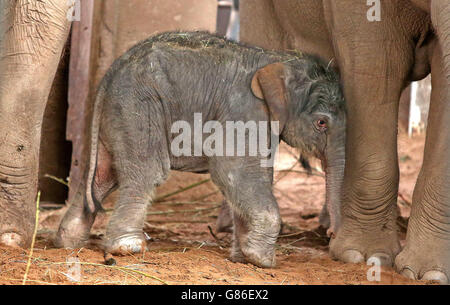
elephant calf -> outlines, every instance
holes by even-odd
[[[327,174],[327,202],[331,217],[331,230],[335,229],[339,215],[339,199],[344,166],[345,118],[344,101],[337,75],[317,58],[297,53],[272,52],[231,42],[204,32],[169,32],[152,37],[136,45],[114,63],[102,81],[95,102],[91,133],[91,150],[86,190],[82,200],[77,200],[68,211],[61,224],[56,241],[59,246],[77,247],[87,240],[92,223],[103,199],[115,188],[119,188],[119,198],[107,228],[105,244],[106,251],[113,254],[123,254],[142,251],[145,246],[143,227],[148,203],[156,186],[165,181],[171,169],[195,172],[209,172],[213,181],[221,190],[233,209],[234,237],[232,255],[234,261],[249,262],[262,267],[275,266],[274,246],[280,229],[280,217],[276,200],[272,194],[273,169],[267,161],[268,154],[261,152],[279,141],[277,136],[290,145],[322,160]],[[239,137],[230,141],[228,137],[236,131],[245,141],[244,150],[239,151]],[[260,140],[260,151],[251,150],[254,139]],[[234,129],[228,129],[230,122],[234,124]],[[193,133],[184,129],[193,128]],[[265,135],[269,140],[262,141]],[[183,129],[183,134],[176,134]]]

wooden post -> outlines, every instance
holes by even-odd
[[[83,151],[86,143],[83,138],[86,135],[85,124],[86,119],[89,115],[88,101],[90,88],[90,69],[91,47],[93,23],[94,1],[90,0],[81,0],[80,21],[74,21],[72,26],[71,49],[71,54],[69,68],[69,77],[68,100],[69,107],[68,111],[66,136],[68,140],[72,142],[72,158],[70,176],[69,203],[77,190],[83,177],[84,166],[83,155]]]

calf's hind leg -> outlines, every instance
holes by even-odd
[[[139,136],[137,137],[124,137],[119,140],[124,142],[120,144],[115,143],[114,154],[114,167],[116,170],[119,187],[119,196],[107,228],[106,235],[106,252],[113,254],[125,255],[131,253],[136,253],[144,251],[146,247],[146,241],[143,231],[148,204],[150,203],[155,187],[161,184],[167,178],[170,168],[170,162],[166,146],[150,138],[150,145],[143,145],[139,141]],[[142,151],[143,147],[151,149],[148,151]],[[146,138],[147,144],[149,140],[148,132]]]
[[[106,250],[108,253],[124,255],[131,253],[138,253],[144,251],[146,247],[146,240],[142,230],[144,226],[147,206],[150,202],[155,187],[164,181],[166,177],[163,177],[157,174],[153,176],[144,173],[136,168],[136,173],[131,168],[128,173],[123,173],[119,179],[119,197],[112,216],[107,227],[106,236]],[[147,165],[146,169],[158,167],[157,173],[165,172],[157,161],[152,160],[153,165]]]
[[[98,156],[90,156],[97,159],[97,163],[93,185],[87,186],[92,188],[93,195],[98,204],[93,212],[89,209],[86,199],[86,180],[80,184],[79,189],[74,197],[73,202],[64,216],[59,227],[54,243],[57,247],[72,248],[78,248],[84,246],[88,241],[91,228],[98,211],[101,209],[100,204],[115,188],[117,184],[114,172],[112,168],[111,157],[101,141],[99,141],[98,148]]]
[[[218,216],[216,223],[216,231],[219,232],[225,232],[230,233],[234,230],[232,230],[233,226],[233,217],[232,212],[230,206],[226,200],[224,200],[221,207],[220,208]]]

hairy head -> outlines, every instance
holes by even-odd
[[[344,146],[345,134],[345,125],[346,119],[344,98],[337,73],[325,63],[319,59],[311,56],[305,56],[297,60],[293,60],[288,63],[289,76],[286,80],[287,91],[289,102],[289,119],[282,135],[283,140],[292,146],[300,148],[305,155],[313,155],[323,159],[327,145],[330,145],[330,137],[334,137],[339,138],[339,142]]]

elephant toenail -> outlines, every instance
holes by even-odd
[[[0,244],[1,244],[12,247],[20,247],[20,246],[22,242],[22,238],[19,234],[11,232],[7,233],[5,233],[1,235],[0,240]]]
[[[347,250],[343,252],[342,259],[344,262],[351,263],[362,263],[365,261],[364,257],[361,252],[360,252],[356,250]]]
[[[371,255],[367,262],[369,263],[373,263],[374,260],[378,260],[376,261],[379,262],[379,265],[384,266],[390,267],[393,265],[393,261],[390,255],[389,255],[385,253],[375,253]]]
[[[255,265],[260,265],[260,267],[265,268],[271,268],[275,267],[275,261],[272,259],[265,259]]]
[[[408,268],[405,268],[399,273],[405,277],[409,278],[410,279],[416,280],[416,278],[415,274],[412,270]]]
[[[117,240],[107,247],[108,252],[118,255],[127,255],[130,253],[139,253],[145,251],[147,248],[147,244],[145,240],[144,236],[140,237],[132,236],[126,236]]]
[[[426,272],[421,278],[422,280],[433,281],[439,282],[440,284],[445,285],[449,284],[449,280],[448,278],[443,272],[435,270],[433,270]]]

